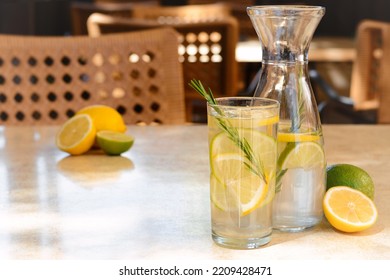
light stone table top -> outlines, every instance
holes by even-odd
[[[0,259],[155,259],[180,259],[184,260],[219,259],[251,260],[306,259],[322,260],[337,259],[390,259],[390,126],[324,126],[324,131],[328,164],[339,163],[348,163],[360,166],[371,174],[376,186],[375,202],[379,212],[379,218],[375,226],[361,233],[345,234],[336,231],[325,221],[313,229],[299,233],[286,233],[274,232],[271,242],[264,247],[254,250],[232,250],[219,247],[212,242],[210,231],[208,147],[207,142],[207,127],[203,125],[178,126],[129,127],[128,133],[134,135],[136,140],[132,149],[119,157],[111,157],[96,153],[82,156],[71,157],[57,149],[53,143],[58,127],[1,127],[0,133]]]

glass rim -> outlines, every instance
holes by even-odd
[[[226,108],[243,109],[247,110],[254,109],[258,110],[259,109],[268,109],[279,108],[280,104],[278,100],[268,98],[260,97],[252,97],[237,96],[233,97],[219,97],[214,99],[217,103],[217,104],[213,104],[207,103],[208,106],[213,107]],[[218,104],[218,102],[221,101],[229,101],[228,100],[246,101],[245,100],[251,101],[253,100],[267,102],[267,104],[258,104],[251,106],[236,105],[222,104]]]
[[[251,6],[247,7],[247,12],[249,16],[259,15],[266,16],[301,16],[306,14],[313,16],[318,15],[316,16],[322,17],[325,12],[325,7],[321,6],[309,5],[259,5],[257,6]]]

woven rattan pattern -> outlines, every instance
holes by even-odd
[[[43,37],[0,35],[0,124],[10,125],[25,124],[59,124],[75,114],[80,108],[94,104],[105,104],[117,109],[123,116],[127,124],[146,123],[176,124],[185,122],[182,70],[177,51],[178,45],[177,33],[173,29],[165,28],[164,29],[103,36],[98,38],[84,37]]]
[[[213,21],[182,23],[169,24],[165,25],[152,20],[138,19],[128,19],[95,13],[88,18],[88,31],[91,36],[97,36],[117,32],[140,30],[150,28],[155,28],[163,25],[173,27],[176,31],[180,33],[179,58],[183,65],[183,71],[185,86],[187,121],[194,121],[192,117],[192,101],[203,99],[194,90],[187,85],[190,80],[195,78],[201,80],[205,86],[210,87],[217,97],[226,96],[232,96],[236,95],[238,91],[237,74],[237,63],[235,59],[235,49],[238,38],[238,28],[237,21],[231,17],[225,17],[221,19]]]

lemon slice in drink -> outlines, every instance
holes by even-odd
[[[220,191],[219,195],[225,195],[225,201],[236,201],[241,215],[247,215],[262,204],[262,203],[267,196],[270,170],[275,169],[276,149],[276,141],[267,135],[260,132],[248,129],[242,129],[237,131],[241,139],[245,139],[250,145],[254,154],[261,163],[261,168],[266,178],[265,179],[258,175],[248,168],[251,164],[243,152],[228,136],[224,131],[216,135],[212,140],[210,146],[210,154],[212,174],[219,183],[225,187],[225,192]],[[220,202],[223,198],[217,198]]]
[[[90,116],[85,114],[81,114],[73,117],[69,119],[65,122],[56,136],[56,144],[59,149],[73,155],[79,155],[84,153],[88,151],[92,146],[94,142],[96,134],[96,129]]]
[[[261,132],[255,130],[249,129],[238,129],[237,131],[240,138],[245,140],[249,143],[254,155],[256,155],[261,162],[264,169],[264,173],[267,174],[275,168],[275,160],[277,153],[277,144],[275,140],[271,137]],[[213,159],[216,155],[227,154],[238,154],[242,157],[245,156],[243,152],[229,137],[227,133],[221,132],[214,137],[211,141],[210,146],[210,158]],[[216,174],[217,179],[222,182],[221,177]],[[211,168],[213,169],[214,160],[211,160]]]
[[[252,129],[253,127],[266,126],[273,125],[279,121],[279,116],[276,116],[273,115],[269,116],[264,116],[256,118],[250,119],[229,119],[231,126],[235,127],[239,127],[243,129]]]
[[[279,162],[281,162],[281,166],[282,170],[293,168],[302,168],[307,169],[312,168],[316,166],[325,166],[325,158],[324,151],[321,145],[317,143],[313,142],[301,142],[299,143],[293,143],[290,147],[285,149],[285,152],[280,155]]]
[[[276,175],[273,173],[272,172],[269,176],[268,182],[269,182],[268,186],[268,190],[266,196],[261,202],[259,206],[260,207],[264,205],[266,205],[271,202],[272,202],[275,196],[276,190],[276,182],[274,176]]]
[[[283,133],[278,133],[278,141],[281,142],[304,142],[317,141],[321,138],[320,137],[318,134],[308,133],[285,133],[281,132]]]
[[[213,174],[211,174],[210,177],[210,197],[213,204],[219,209],[223,211],[227,211],[226,191],[226,187],[221,183],[217,180]]]
[[[266,182],[260,177],[248,169],[245,165],[247,159],[238,154],[221,154],[214,157],[213,161],[214,163],[213,174],[218,182],[222,186],[216,187],[219,189],[214,190],[214,201],[220,202],[227,201],[233,201],[229,205],[234,205],[239,208],[239,210],[242,216],[249,214],[260,205],[267,195],[268,187],[268,180]],[[223,203],[219,203],[218,205],[223,205]],[[219,207],[223,209],[227,207]]]

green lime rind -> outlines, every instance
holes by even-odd
[[[327,167],[327,190],[332,187],[341,186],[347,186],[360,191],[370,198],[372,201],[374,198],[374,184],[372,179],[368,173],[361,168],[350,164],[335,164]]]
[[[294,149],[297,144],[298,143],[292,142],[288,142],[286,146],[283,150],[278,157],[277,161],[277,165],[279,169],[282,169],[283,164],[288,154]]]
[[[282,152],[278,160],[278,165],[281,170],[296,168],[302,168],[307,169],[312,168],[316,166],[325,166],[325,155],[322,146],[315,142],[299,142],[286,147],[285,151]]]
[[[97,143],[99,146],[106,154],[111,155],[119,155],[129,150],[132,146],[134,142],[134,138],[131,136],[120,132],[108,131],[99,131],[96,135],[96,139]]]

